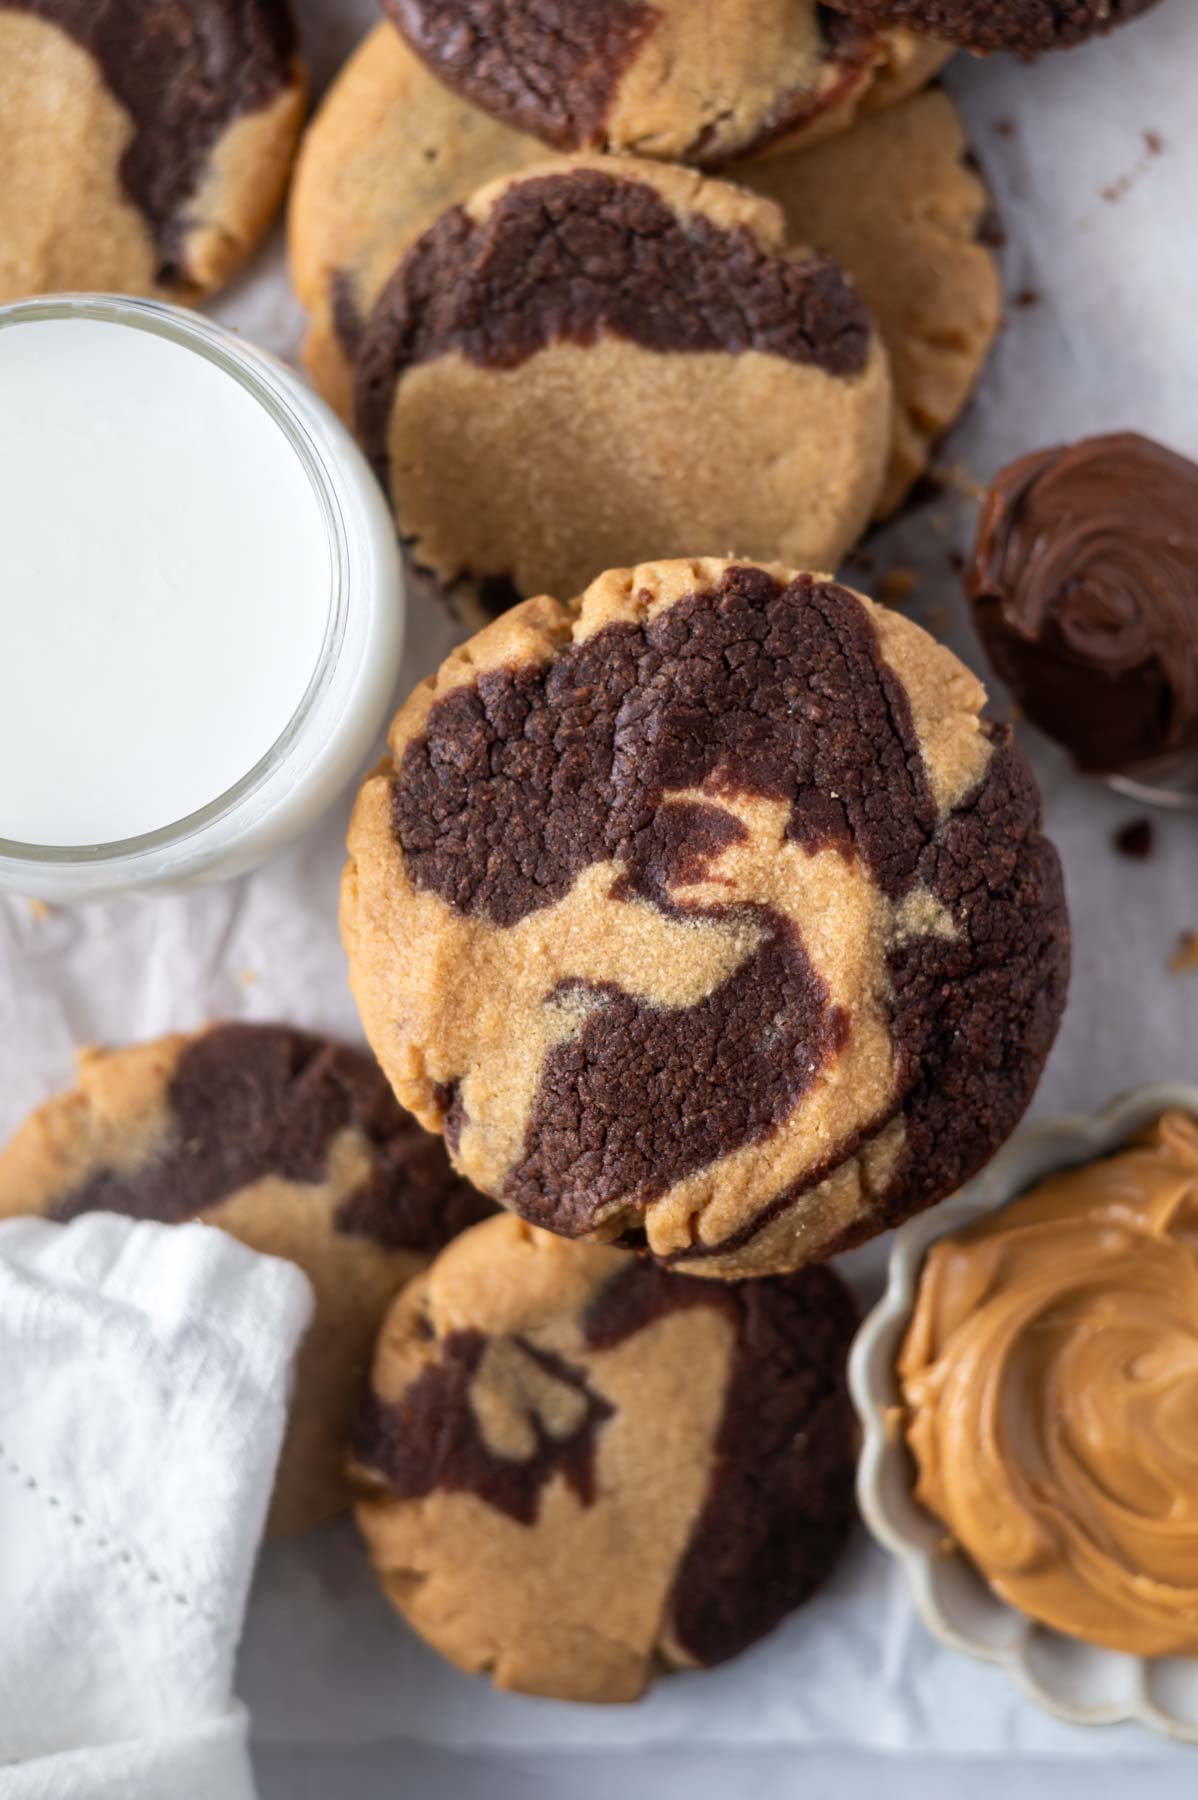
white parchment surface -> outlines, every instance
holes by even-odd
[[[1184,1754],[1131,1728],[1090,1732],[1061,1725],[1022,1700],[1000,1672],[942,1650],[917,1621],[898,1570],[861,1535],[825,1593],[769,1640],[724,1670],[670,1678],[638,1707],[594,1709],[503,1696],[456,1674],[411,1637],[378,1597],[351,1528],[343,1523],[263,1555],[238,1681],[261,1742],[368,1744],[415,1739],[467,1746],[830,1743],[961,1752],[1055,1751],[1067,1755]],[[943,457],[981,483],[1010,455],[1085,432],[1135,426],[1198,458],[1198,4],[1165,0],[1157,13],[1109,41],[1032,66],[958,59],[947,75],[1003,212],[1009,320],[973,406]],[[336,901],[348,797],[316,831],[252,877],[179,899],[115,903],[41,916],[17,899],[0,900],[0,1131],[69,1078],[77,1044],[131,1040],[219,1017],[281,1018],[359,1038],[336,928]],[[1066,871],[1076,939],[1070,1010],[1035,1104],[1036,1113],[1091,1108],[1122,1088],[1157,1077],[1198,1080],[1198,977],[1166,970],[1180,931],[1198,928],[1198,817],[1157,816],[1153,859],[1134,864],[1113,853],[1111,831],[1143,809],[1072,773],[1060,752],[1026,732]],[[918,588],[906,607],[978,665],[950,557],[969,545],[974,503],[953,496],[923,507],[869,545],[859,585],[896,566],[917,571]],[[294,355],[302,324],[277,237],[215,313],[283,355]],[[299,0],[309,60],[321,85],[376,15],[371,0]],[[410,614],[404,692],[447,648],[451,634],[435,614]],[[876,1294],[885,1253],[877,1244],[846,1261],[863,1299]]]

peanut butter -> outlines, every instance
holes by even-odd
[[[999,1597],[1037,1620],[1090,1642],[1141,1655],[1198,1655],[1198,1122],[1170,1112],[1122,1152],[1052,1178],[1000,1213],[931,1249],[923,1270],[914,1313],[898,1364],[907,1436],[918,1467],[917,1497],[939,1517]]]

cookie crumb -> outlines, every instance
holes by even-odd
[[[979,502],[985,497],[986,491],[985,487],[974,479],[958,464],[948,465],[937,465],[932,471],[932,477],[942,488]]]
[[[950,620],[949,609],[940,604],[934,603],[926,607],[925,620],[926,629],[934,636],[942,638],[948,627]]]
[[[903,507],[904,515],[927,507],[941,500],[944,495],[944,484],[938,473],[926,468],[917,478],[909,490]]]
[[[1123,199],[1148,169],[1149,163],[1164,153],[1165,143],[1161,134],[1153,130],[1143,130],[1142,135],[1144,149],[1134,165],[1114,181],[1100,191],[1102,199],[1108,203],[1115,203]]]
[[[1168,965],[1171,973],[1189,973],[1198,972],[1198,930],[1188,930],[1180,934],[1177,947]]]
[[[246,987],[251,987],[257,984],[260,978],[258,974],[254,969],[246,968],[240,972],[240,980]]]
[[[879,596],[887,602],[899,601],[908,597],[914,592],[917,584],[916,572],[908,567],[894,567],[887,571],[882,577],[879,583]]]
[[[26,898],[26,905],[31,916],[38,922],[43,922],[51,917],[52,909],[45,901],[38,898]]]
[[[1143,861],[1151,857],[1155,844],[1154,824],[1146,817],[1139,817],[1126,822],[1113,833],[1112,841],[1118,853],[1131,860]]]
[[[963,574],[966,566],[965,557],[959,549],[951,549],[947,554],[948,565],[958,576]]]
[[[1004,116],[994,121],[993,128],[997,136],[1009,139],[1017,135],[1017,128],[1016,123],[1012,118]]]

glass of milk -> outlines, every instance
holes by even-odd
[[[0,887],[56,903],[133,890],[175,890],[242,872],[302,831],[345,789],[374,744],[393,697],[402,645],[404,602],[394,528],[374,475],[333,413],[282,364],[198,315],[155,303],[110,296],[63,296],[0,307],[0,637],[5,675],[0,715]]]

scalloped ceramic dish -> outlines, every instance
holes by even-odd
[[[858,1502],[871,1533],[905,1568],[918,1609],[931,1631],[949,1647],[1003,1665],[1028,1697],[1068,1722],[1095,1725],[1135,1721],[1178,1740],[1198,1743],[1198,1659],[1133,1657],[1094,1647],[1037,1624],[998,1598],[962,1555],[944,1555],[945,1527],[914,1500],[912,1463],[904,1443],[887,1428],[887,1412],[899,1402],[894,1367],[910,1317],[923,1259],[933,1242],[1004,1206],[1046,1175],[1114,1150],[1163,1111],[1174,1108],[1198,1115],[1198,1087],[1156,1083],[1121,1096],[1091,1116],[1064,1117],[1036,1123],[1017,1133],[984,1171],[955,1198],[910,1221],[897,1234],[891,1255],[886,1293],[861,1325],[850,1355],[849,1381],[864,1433],[858,1473]]]

